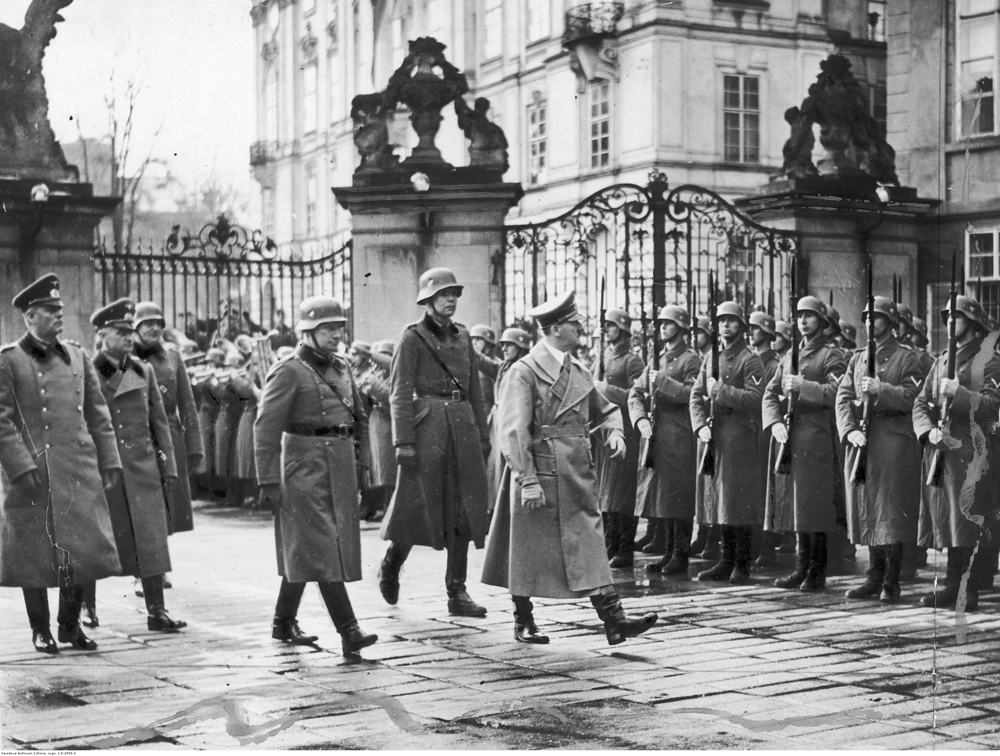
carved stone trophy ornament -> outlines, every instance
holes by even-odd
[[[24,26],[18,31],[0,23],[0,176],[51,180],[59,182],[75,182],[79,180],[77,169],[68,164],[48,120],[48,102],[42,70],[42,61],[48,44],[56,35],[56,24],[63,20],[59,12],[74,0],[33,0],[26,13]]]
[[[498,170],[502,174],[509,168],[508,153],[507,154],[508,143],[501,127],[491,122],[487,115],[490,108],[490,102],[487,98],[481,97],[476,99],[474,109],[470,109],[462,96],[455,99],[455,107],[459,126],[470,141],[469,149],[470,165],[478,168]]]

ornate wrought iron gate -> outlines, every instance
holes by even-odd
[[[686,184],[670,191],[664,174],[652,173],[648,185],[621,184],[602,189],[562,215],[539,222],[509,225],[505,233],[504,323],[523,318],[527,310],[559,292],[575,287],[579,310],[589,318],[598,314],[601,278],[607,280],[607,304],[650,319],[658,308],[670,303],[683,306],[695,315],[708,309],[708,273],[713,270],[720,287],[717,296],[738,301],[748,311],[756,307],[780,318],[787,317],[789,260],[797,252],[794,235],[762,226],[741,214],[737,209],[709,189]]]
[[[228,336],[260,329],[267,331],[278,324],[277,315],[282,312],[284,325],[294,327],[299,303],[306,297],[321,294],[333,296],[344,305],[348,321],[348,339],[352,331],[351,241],[333,251],[312,259],[293,259],[259,232],[250,233],[221,216],[215,222],[205,225],[196,237],[186,236],[176,227],[159,250],[150,245],[139,244],[130,249],[120,250],[98,247],[93,254],[97,283],[104,303],[126,295],[133,299],[154,301],[162,307],[167,325],[185,332],[188,314],[199,322],[199,327]]]

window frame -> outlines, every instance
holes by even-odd
[[[984,282],[1000,282],[1000,225],[978,228],[967,229],[965,235],[965,252],[964,257],[965,269],[967,272],[966,281],[982,280]],[[972,236],[990,235],[992,246],[992,276],[981,276],[978,272],[974,272],[972,264]],[[985,257],[985,255],[977,255],[976,257]]]
[[[503,8],[504,4],[503,0],[482,0],[482,56],[484,62],[499,59],[503,54]],[[490,25],[489,20],[491,14],[496,14],[497,22]],[[495,40],[496,48],[494,51],[492,44]],[[491,31],[496,37],[491,36]]]
[[[318,202],[319,188],[318,177],[315,165],[311,163],[306,169],[305,196],[305,236],[309,238],[318,236],[319,231],[318,216]]]
[[[551,7],[549,0],[525,0],[525,28],[527,45],[531,45],[548,39],[552,36]],[[536,25],[532,23],[538,19],[544,19],[544,22]],[[538,30],[537,36],[533,36],[533,28]]]
[[[758,75],[723,71],[722,76],[722,96],[721,100],[722,124],[722,162],[743,165],[761,165],[761,155],[762,77]],[[738,120],[737,135],[738,158],[732,159],[729,155],[727,138],[729,131],[727,124],[728,114],[735,114]],[[748,129],[747,120],[750,115],[756,118],[756,154],[754,159],[748,159],[747,142]],[[726,87],[728,79],[737,79],[738,85],[737,92],[738,104],[735,108],[728,106],[726,100],[729,91]],[[746,83],[750,80],[756,81],[756,108],[747,107],[747,99]]]
[[[955,121],[954,132],[958,141],[986,137],[997,136],[1000,132],[996,84],[1000,67],[1000,2],[995,2],[992,10],[971,13],[963,16],[963,0],[958,0],[955,4],[955,59],[954,84],[956,93],[954,117]],[[983,130],[966,132],[967,126],[965,115],[965,107],[968,102],[978,100],[979,96],[967,97],[962,85],[962,68],[966,61],[963,45],[963,27],[968,24],[990,18],[993,22],[992,80],[993,86],[989,96],[982,97],[983,102],[990,99],[992,106],[992,129],[988,131]],[[982,123],[983,107],[978,117]],[[967,60],[973,62],[979,58]]]
[[[526,175],[529,187],[541,186],[546,183],[548,162],[547,135],[547,113],[548,107],[547,98],[539,96],[527,104],[526,123],[528,129],[526,154],[528,162]],[[537,114],[541,114],[538,120],[541,129],[539,133],[535,133],[533,119]],[[540,144],[541,148],[536,155],[535,146]],[[538,158],[538,170],[534,169]]]
[[[585,106],[587,110],[587,134],[586,138],[587,148],[587,171],[602,171],[613,167],[612,155],[613,151],[612,106],[614,94],[611,80],[597,79],[589,82]],[[595,92],[602,89],[606,89],[607,94],[599,104],[606,106],[606,113],[598,113],[597,119],[594,110],[595,103],[594,98]],[[598,133],[595,138],[594,126],[601,124],[606,127],[603,133]],[[605,148],[601,149],[600,144],[601,140],[606,140]],[[598,145],[595,152],[595,141]],[[602,155],[605,160],[602,164]]]

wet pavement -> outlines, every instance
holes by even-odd
[[[859,576],[832,577],[821,595],[772,588],[773,578],[791,570],[790,560],[756,574],[750,587],[712,587],[647,575],[642,568],[615,572],[628,611],[659,611],[662,622],[642,637],[611,648],[589,602],[535,601],[539,628],[552,638],[548,647],[514,644],[509,599],[503,591],[470,582],[470,594],[490,610],[484,620],[448,617],[444,587],[444,553],[415,548],[403,571],[399,604],[392,608],[381,600],[375,576],[384,547],[374,525],[363,525],[364,580],[348,586],[361,626],[381,638],[359,661],[347,661],[315,587],[308,589],[299,617],[304,630],[321,636],[318,647],[288,647],[270,639],[270,621],[277,592],[272,523],[266,513],[203,507],[196,512],[196,530],[171,537],[174,588],[166,592],[169,611],[190,624],[181,635],[147,632],[143,606],[127,577],[102,581],[97,588],[101,626],[90,634],[101,646],[96,652],[69,651],[50,658],[33,651],[19,589],[0,589],[0,749],[169,748],[527,749],[918,748],[976,749],[1000,747],[1000,594],[984,593],[975,614],[922,608],[916,601],[943,573],[943,555],[934,555],[916,583],[903,584],[903,600],[892,608],[842,597]],[[478,576],[483,552],[472,552],[469,575]]]

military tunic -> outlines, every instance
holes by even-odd
[[[445,330],[428,315],[405,329],[399,338],[392,359],[390,400],[394,445],[414,444],[418,462],[412,467],[400,467],[395,490],[380,533],[383,539],[404,544],[445,548],[457,527],[467,522],[469,537],[481,549],[488,531],[486,470],[481,445],[489,440],[486,409],[473,347],[466,327],[450,322]],[[450,377],[438,360],[448,368]]]
[[[918,541],[921,545],[935,548],[974,547],[982,535],[982,528],[976,517],[986,517],[988,526],[995,494],[991,474],[984,466],[997,464],[989,456],[988,433],[991,425],[996,422],[1000,405],[1000,357],[990,350],[981,350],[984,339],[979,337],[957,348],[955,374],[960,386],[951,405],[948,434],[955,443],[945,444],[943,450],[943,472],[940,486],[923,486]],[[929,468],[934,448],[925,438],[937,424],[940,402],[938,391],[941,379],[947,376],[947,354],[937,359],[914,402],[912,418],[914,432],[924,444],[925,471]]]
[[[629,391],[644,370],[642,360],[631,352],[631,340],[625,335],[618,343],[607,346],[605,353],[605,378],[607,385],[605,396],[619,408],[627,447],[626,457],[617,461],[611,458],[609,450],[601,444],[596,447],[599,507],[603,512],[633,515],[636,505],[640,436],[633,426],[629,416],[627,403]]]
[[[192,500],[188,459],[196,459],[199,463],[205,454],[198,410],[183,360],[175,350],[162,347],[148,349],[136,344],[135,351],[138,359],[145,361],[152,367],[162,396],[164,407],[170,427],[176,465],[178,473],[178,481],[167,496],[168,510],[168,533],[173,533],[193,530]]]
[[[500,396],[498,416],[502,449],[511,469],[505,477],[494,515],[484,564],[483,583],[509,588],[511,595],[553,598],[575,598],[592,594],[613,581],[605,554],[603,526],[596,495],[596,482],[590,435],[595,434],[606,444],[614,434],[622,435],[620,410],[595,388],[591,373],[575,358],[565,368],[542,341],[508,370]],[[521,487],[539,482],[547,505],[534,510],[521,506]]]
[[[846,370],[846,364],[840,349],[832,347],[826,336],[820,334],[812,342],[802,342],[799,355],[799,374],[803,379],[802,389],[794,398],[793,424],[789,430],[792,447],[791,471],[789,475],[770,474],[769,481],[773,488],[767,495],[764,529],[780,532],[820,532],[835,531],[843,514],[838,505],[843,486],[837,440],[835,405],[837,387]],[[785,375],[791,374],[791,355],[787,353],[764,391],[762,411],[764,429],[769,429],[777,423],[785,423],[785,404],[782,386]],[[772,437],[770,444],[768,468],[774,470],[779,447]]]
[[[301,343],[295,353],[278,362],[266,378],[254,429],[256,467],[259,485],[281,483],[281,502],[275,514],[275,536],[278,573],[292,583],[313,582],[348,582],[361,580],[362,572],[358,496],[358,450],[366,447],[368,424],[362,400],[346,361],[335,355],[328,360]]]
[[[150,366],[127,354],[123,368],[118,366],[102,352],[94,360],[102,391],[110,409],[123,467],[122,481],[107,494],[122,571],[135,577],[152,577],[171,571],[168,547],[167,501],[162,480],[177,477],[170,428],[155,375]]]
[[[0,463],[3,499],[0,508],[0,586],[36,588],[57,587],[60,566],[65,566],[71,583],[85,583],[122,573],[101,474],[122,468],[108,409],[91,362],[79,346],[65,341],[47,351],[27,335],[17,343],[0,348]],[[36,499],[29,500],[10,482],[35,469],[41,480]]]
[[[661,354],[657,379],[652,388],[652,412],[648,411],[648,372],[644,371],[629,392],[628,405],[630,419],[634,426],[641,419],[652,419],[653,434],[651,440],[652,469],[644,469],[645,460],[639,459],[640,470],[635,515],[647,518],[674,518],[691,520],[694,516],[696,493],[696,438],[692,430],[689,409],[690,393],[700,370],[701,360],[697,353],[682,342]]]
[[[890,336],[876,350],[877,376],[881,383],[879,395],[871,400],[867,439],[866,484],[856,486],[850,479],[859,450],[846,439],[851,431],[860,430],[862,411],[858,404],[861,382],[867,375],[867,349],[859,349],[853,355],[836,394],[837,429],[845,452],[843,472],[847,499],[848,535],[853,544],[884,547],[896,543],[916,543],[919,516],[920,472],[920,448],[912,427],[911,414],[914,400],[923,378],[916,354],[899,343],[894,336]]]
[[[704,487],[696,504],[698,522],[735,526],[758,526],[762,518],[761,470],[757,455],[758,411],[763,383],[763,367],[758,356],[751,351],[742,335],[719,354],[719,387],[713,410],[710,406],[706,380],[711,370],[711,358],[705,359],[691,393],[689,407],[692,429],[696,433],[713,417],[716,458],[714,485]],[[696,466],[692,473],[699,476]]]

